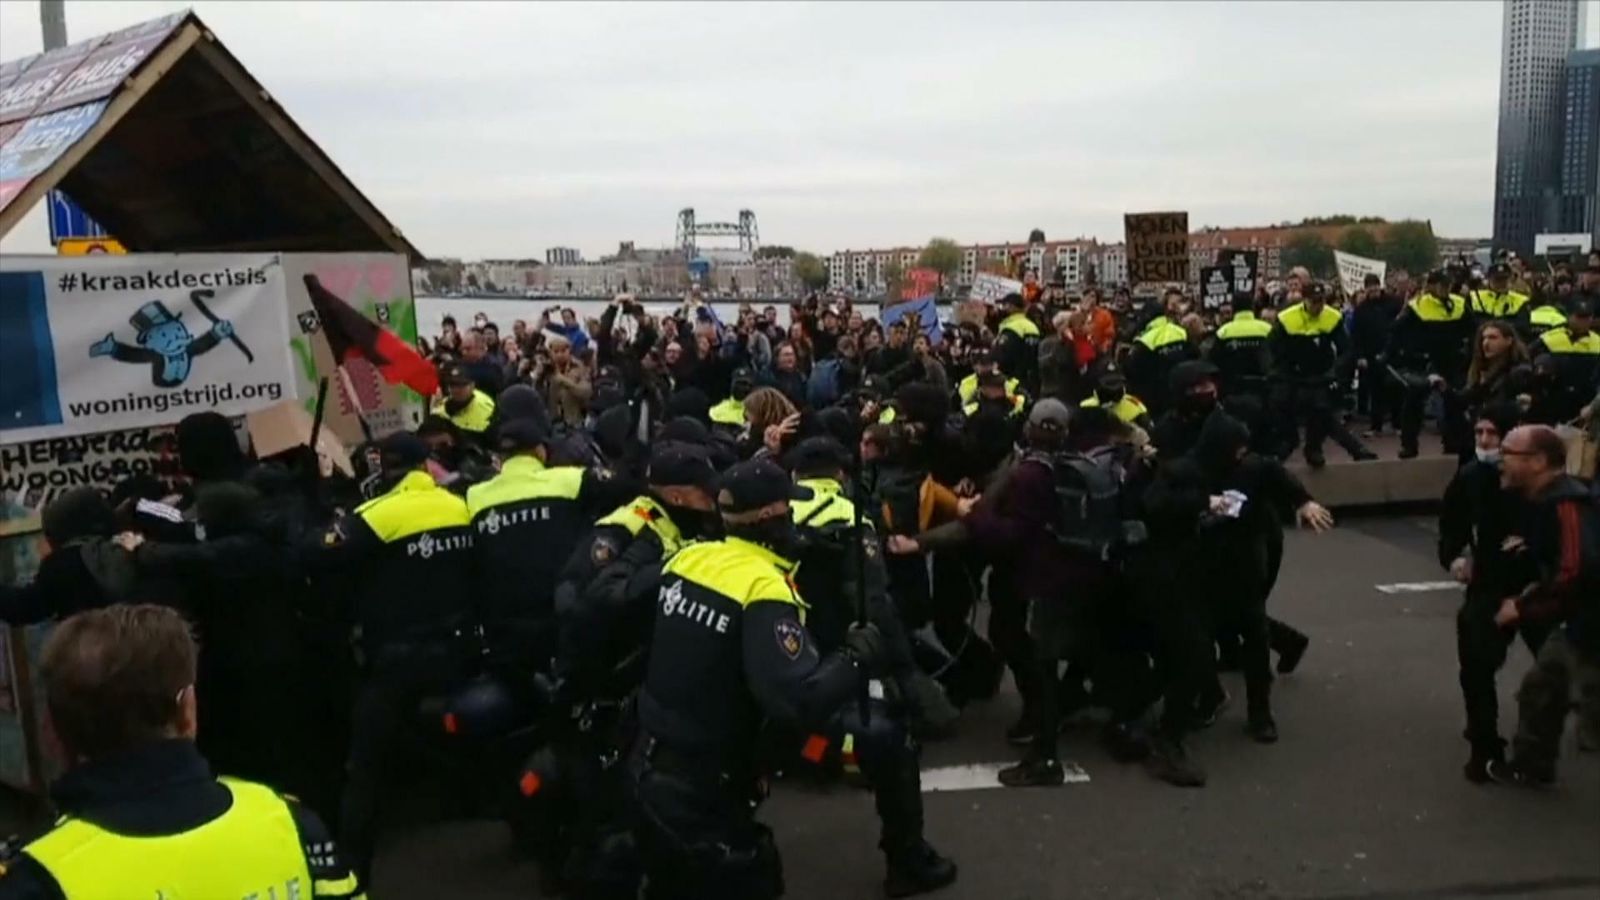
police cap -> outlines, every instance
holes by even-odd
[[[1004,388],[1006,383],[1005,376],[997,371],[977,375],[976,384],[979,388],[988,387],[999,387]]]
[[[793,483],[786,472],[775,464],[765,459],[757,459],[734,465],[718,482],[718,505],[725,519],[731,522],[755,521],[777,513],[776,507],[789,501],[810,499],[814,492]]]
[[[1446,284],[1449,280],[1449,275],[1443,270],[1437,269],[1429,272],[1425,278],[1425,284],[1433,285],[1438,284]]]
[[[456,386],[472,384],[473,380],[461,365],[452,363],[445,366],[440,370],[440,383],[446,386]]]
[[[406,431],[399,431],[383,438],[377,443],[382,459],[381,465],[385,470],[392,471],[415,468],[422,465],[430,456],[430,447],[419,435]]]
[[[755,378],[752,368],[742,366],[735,369],[732,374],[731,383],[736,384],[754,384]]]
[[[661,487],[674,486],[692,486],[710,489],[718,479],[707,448],[692,443],[673,441],[661,441],[654,446],[649,459],[646,478],[648,484]]]
[[[1126,379],[1121,370],[1114,368],[1107,368],[1098,378],[1096,383],[1099,388],[1107,390],[1118,390],[1126,387]]]
[[[549,432],[537,420],[530,418],[520,418],[503,423],[499,428],[497,446],[503,452],[512,452],[528,450],[545,445],[549,439]]]
[[[1021,308],[1024,304],[1024,299],[1020,293],[1013,292],[1005,295],[1000,298],[997,305],[1002,308]]]
[[[1504,263],[1497,263],[1489,268],[1487,275],[1492,279],[1501,278],[1509,278],[1511,274],[1510,267]]]

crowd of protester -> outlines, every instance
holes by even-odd
[[[1417,456],[1425,422],[1465,464],[1446,499],[1440,562],[1470,586],[1458,626],[1474,781],[1545,783],[1552,779],[1567,687],[1600,670],[1600,511],[1587,484],[1568,476],[1567,444],[1550,426],[1596,427],[1600,256],[1576,273],[1532,274],[1517,261],[1369,282],[1353,297],[1298,271],[1210,310],[1180,290],[1073,292],[1028,276],[1024,291],[990,304],[962,303],[944,321],[866,314],[846,297],[811,296],[788,309],[742,307],[726,321],[698,297],[653,316],[634,297],[615,298],[598,319],[582,322],[571,308],[515,321],[505,330],[481,315],[417,348],[437,362],[441,389],[416,433],[393,434],[354,453],[355,477],[288,459],[248,461],[224,418],[202,414],[177,429],[189,478],[180,498],[149,484],[126,484],[109,500],[89,488],[71,492],[44,515],[53,553],[36,583],[0,595],[0,619],[31,622],[117,601],[161,600],[184,608],[200,630],[200,747],[222,769],[288,789],[326,811],[363,877],[371,865],[378,809],[418,698],[497,678],[570,702],[594,656],[622,658],[608,695],[579,730],[630,706],[641,652],[656,658],[684,615],[721,632],[714,605],[646,590],[656,636],[638,620],[594,624],[570,592],[604,582],[635,595],[639,578],[696,569],[681,549],[726,533],[760,547],[759,566],[746,549],[728,569],[770,581],[774,564],[809,609],[823,652],[835,652],[893,683],[891,717],[925,739],[959,728],[960,709],[992,699],[1009,671],[1024,704],[1006,739],[1025,750],[999,777],[1008,787],[1060,785],[1061,722],[1079,710],[1104,710],[1101,740],[1123,762],[1143,761],[1158,779],[1195,788],[1206,772],[1185,748],[1229,703],[1218,671],[1237,667],[1244,677],[1247,734],[1262,744],[1279,738],[1270,698],[1274,676],[1296,670],[1311,640],[1267,613],[1291,520],[1321,532],[1334,523],[1285,462],[1324,466],[1323,442],[1336,441],[1355,461],[1376,458],[1364,442],[1394,425],[1402,458]],[[954,879],[954,867],[923,842],[914,755],[860,763],[879,792],[891,896],[925,891]],[[1495,728],[1493,676],[1518,629],[1540,659],[1522,692],[1523,721],[1509,762]],[[565,832],[564,856],[545,860],[571,877],[575,860],[603,859],[599,800]],[[854,568],[815,560],[820,533],[864,549]],[[630,752],[675,765],[649,734],[597,750],[605,759]],[[798,660],[809,636],[796,621],[778,620],[776,647]],[[645,729],[686,720],[644,707]],[[352,625],[360,626],[361,666],[348,652]],[[352,683],[353,714],[329,685]]]

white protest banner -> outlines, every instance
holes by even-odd
[[[1375,274],[1382,285],[1387,269],[1387,262],[1370,259],[1341,251],[1335,250],[1334,254],[1343,290],[1347,296],[1352,296],[1363,290],[1364,277],[1369,274]]]
[[[1011,293],[1022,294],[1023,282],[988,273],[979,273],[975,276],[970,293],[970,299],[992,303]]]
[[[297,396],[289,352],[284,273],[279,256],[269,254],[152,254],[122,256],[62,257],[8,256],[0,260],[0,445],[173,423],[194,412],[208,411],[237,416]]]

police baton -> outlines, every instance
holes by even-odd
[[[866,543],[869,538],[863,511],[868,499],[864,470],[864,462],[861,452],[861,442],[858,436],[853,454],[854,460],[853,484],[855,496],[853,506],[853,547],[856,576],[855,581],[856,599],[856,624],[861,627],[868,624],[866,588]],[[870,724],[870,677],[861,679],[858,697],[859,714],[863,728]]]

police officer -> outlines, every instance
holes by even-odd
[[[738,367],[732,374],[730,395],[711,407],[709,413],[712,426],[716,431],[735,437],[746,428],[746,415],[743,401],[755,387],[755,379],[753,371],[747,367]]]
[[[1441,427],[1441,436],[1445,453],[1455,453],[1463,412],[1456,388],[1464,382],[1472,324],[1467,314],[1467,301],[1448,290],[1449,278],[1445,272],[1436,270],[1426,275],[1424,292],[1412,299],[1396,320],[1385,356],[1392,375],[1404,390],[1400,419],[1401,443],[1400,459],[1409,459],[1419,455],[1418,441],[1428,396],[1435,390],[1441,393],[1444,411]]]
[[[509,420],[499,428],[498,449],[504,456],[499,475],[468,490],[467,505],[474,530],[475,581],[472,586],[475,615],[482,626],[491,661],[547,673],[555,651],[554,596],[558,574],[595,514],[617,502],[620,496],[615,475],[607,469],[547,465],[550,436],[536,419]]]
[[[823,656],[802,620],[804,607],[789,577],[798,542],[789,501],[811,499],[813,493],[795,485],[771,462],[756,460],[733,467],[721,481],[718,499],[727,538],[686,547],[664,566],[646,677],[639,701],[641,734],[634,761],[641,826],[639,835],[648,873],[647,897],[771,899],[782,894],[781,864],[769,830],[753,819],[761,772],[757,746],[764,719],[774,720],[782,731],[811,733],[804,755],[819,760],[831,751],[853,750],[870,779],[893,779],[896,790],[878,792],[890,896],[906,896],[950,883],[956,871],[922,839],[920,805],[913,812],[883,799],[920,796],[917,770],[908,740],[886,716],[872,716],[871,727],[849,728],[851,747],[834,747],[825,734],[833,717],[853,714],[863,678],[884,670],[884,640],[875,625],[852,626],[840,651]]]
[[[978,356],[975,360],[973,372],[961,379],[957,386],[958,401],[963,408],[975,400],[978,392],[980,377],[989,374],[997,374],[1001,372],[998,354],[992,350]],[[1002,376],[1006,397],[1021,396],[1021,384],[1017,378]]]
[[[1376,459],[1375,455],[1351,434],[1334,413],[1332,386],[1348,352],[1349,341],[1341,314],[1325,305],[1325,291],[1321,285],[1313,284],[1306,290],[1304,299],[1280,312],[1269,339],[1272,367],[1278,395],[1275,405],[1284,415],[1305,422],[1305,461],[1312,467],[1324,466],[1323,441],[1330,436],[1356,461]],[[1297,422],[1286,430],[1282,457],[1287,458],[1299,441]]]
[[[1026,396],[1013,391],[1017,383],[1017,379],[1007,379],[998,372],[990,372],[976,376],[976,391],[970,400],[963,404],[963,414],[970,418],[983,409],[990,408],[996,409],[1008,416],[1020,416],[1026,403]]]
[[[713,491],[716,474],[705,447],[665,440],[654,447],[648,464],[647,491],[600,519],[568,559],[555,592],[559,639],[555,664],[559,700],[572,714],[534,767],[541,780],[564,780],[568,788],[560,804],[546,807],[544,828],[565,832],[542,848],[548,865],[561,866],[563,878],[584,898],[636,897],[640,875],[631,833],[631,805],[617,760],[626,749],[625,704],[642,679],[645,649],[649,641],[661,562],[689,543],[719,528]]]
[[[849,626],[858,616],[857,600],[864,601],[867,617],[884,634],[888,654],[890,682],[914,722],[935,731],[949,726],[959,714],[949,702],[938,683],[916,666],[905,627],[887,592],[887,577],[872,519],[863,515],[859,554],[856,548],[856,505],[844,486],[852,459],[841,443],[829,436],[803,440],[784,459],[799,486],[813,491],[812,499],[790,504],[803,547],[794,577],[801,596],[811,598],[807,624],[824,654],[843,646]]]
[[[1566,325],[1545,331],[1537,340],[1531,352],[1535,357],[1548,353],[1554,357],[1556,369],[1555,397],[1551,398],[1551,410],[1558,422],[1566,422],[1576,417],[1595,396],[1600,377],[1600,335],[1593,332],[1594,314],[1592,307],[1581,301],[1570,304]]]
[[[1529,297],[1510,288],[1511,268],[1504,263],[1497,263],[1490,267],[1487,277],[1488,286],[1471,292],[1470,297],[1472,313],[1478,320],[1495,319],[1514,320],[1529,301]]]
[[[1165,411],[1176,399],[1167,395],[1168,382],[1172,369],[1180,363],[1198,358],[1199,350],[1183,327],[1162,313],[1154,317],[1133,340],[1133,348],[1125,364],[1126,377],[1131,387],[1156,416]]]
[[[1544,332],[1566,325],[1567,313],[1558,296],[1536,287],[1532,300],[1522,308],[1521,312],[1514,321],[1518,336],[1527,344],[1532,345]]]
[[[1248,393],[1259,398],[1258,402],[1264,404],[1266,400],[1266,382],[1269,371],[1268,340],[1274,327],[1271,323],[1257,317],[1247,295],[1235,299],[1236,311],[1232,319],[1218,328],[1207,358],[1218,370],[1223,389],[1230,398]]]
[[[466,502],[437,484],[426,469],[428,446],[414,434],[400,431],[379,441],[382,478],[394,486],[337,522],[323,535],[322,546],[307,559],[312,570],[352,573],[357,592],[353,606],[366,670],[355,700],[347,768],[348,776],[341,804],[341,838],[360,874],[370,873],[381,792],[389,774],[386,767],[424,695],[447,689],[462,676],[478,650],[469,640],[471,616],[468,594],[473,572],[473,530]]]
[[[170,607],[118,605],[76,614],[54,629],[42,653],[41,670],[50,721],[72,767],[52,785],[52,798],[61,816],[52,828],[0,867],[0,895],[18,900],[132,897],[297,897],[348,900],[365,897],[357,878],[340,858],[330,834],[315,814],[264,786],[231,778],[216,779],[193,743],[198,724],[195,690],[197,648],[185,621]]]
[[[1099,375],[1094,393],[1079,404],[1083,408],[1105,407],[1121,421],[1126,424],[1134,425],[1148,432],[1152,430],[1153,424],[1147,408],[1138,398],[1127,393],[1126,380],[1122,372],[1113,368],[1108,368]]]
[[[1041,334],[1039,328],[1024,312],[1025,302],[1020,294],[1013,293],[1003,296],[998,304],[1003,316],[996,329],[995,351],[1000,368],[1003,372],[1020,380],[1030,394],[1037,392],[1037,376],[1036,365]]]
[[[460,364],[452,364],[442,369],[440,380],[445,394],[435,399],[431,411],[446,418],[457,426],[467,438],[481,443],[485,440],[495,412],[495,401],[485,392],[477,388],[470,374]]]

